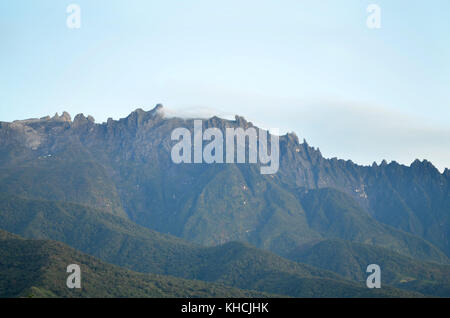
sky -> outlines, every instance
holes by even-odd
[[[137,108],[149,110],[160,102],[173,113],[215,113],[226,117],[238,114],[260,126],[295,133],[314,147],[319,147],[324,156],[351,160],[360,164],[393,160],[408,165],[417,158],[430,160],[438,169],[450,168],[450,0],[415,1],[411,0],[320,0],[226,0],[149,0],[0,0],[0,121],[42,117],[67,110],[73,117],[79,113],[90,114],[100,123],[111,117],[119,120]],[[70,29],[67,25],[67,7],[71,4],[79,5],[81,28]],[[381,28],[369,28],[366,23],[370,14],[366,8],[375,3],[381,10],[380,18]]]

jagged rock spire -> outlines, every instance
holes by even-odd
[[[69,113],[65,111],[64,110],[61,116],[58,115],[58,112],[56,112],[54,116],[51,119],[51,120],[56,121],[67,122],[71,122],[71,117]]]

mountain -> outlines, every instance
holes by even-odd
[[[99,297],[227,297],[267,297],[271,295],[252,291],[242,290],[222,285],[182,279],[167,276],[137,273],[103,262],[98,259],[79,252],[59,242],[40,240],[27,240],[0,230],[0,298],[7,297]],[[69,264],[78,264],[81,269],[81,289],[70,289],[65,285],[69,274],[65,272]]]
[[[367,278],[366,269],[367,265],[375,263],[381,267],[382,273],[382,282],[399,288],[417,291],[424,294],[441,297],[450,297],[450,265],[444,265],[420,261],[394,252],[388,249],[365,244],[356,243],[337,239],[339,240],[327,240],[310,244],[300,247],[289,255],[289,259],[308,264],[320,268],[330,270],[352,280],[362,282]]]
[[[171,134],[174,129],[184,127],[193,132],[194,120],[165,116],[163,107],[159,105],[150,111],[138,109],[125,118],[97,124],[91,116],[78,115],[72,120],[69,114],[0,123],[0,228],[31,239],[55,240],[106,262],[134,271],[218,283],[238,288],[297,297],[306,296],[348,297],[355,296],[388,296],[423,295],[448,296],[448,285],[445,279],[450,253],[450,170],[441,173],[428,161],[416,161],[408,167],[395,162],[361,166],[349,161],[323,158],[319,150],[299,141],[293,132],[280,137],[280,168],[276,174],[262,176],[259,164],[174,164],[171,158],[172,141]],[[382,264],[388,279],[382,290],[367,290],[360,276],[368,261]],[[238,115],[234,121],[213,117],[203,121],[203,128],[250,128],[254,125]],[[401,266],[408,266],[415,270],[401,273]]]
[[[305,141],[301,145],[294,133],[280,136],[280,169],[275,175],[261,175],[257,164],[174,164],[169,155],[174,142],[169,139],[174,128],[185,127],[193,131],[193,119],[169,118],[165,116],[163,107],[159,105],[150,111],[136,110],[127,117],[117,121],[110,119],[104,124],[96,124],[92,117],[77,115],[73,121],[67,113],[57,116],[0,124],[0,192],[28,198],[77,203],[103,210],[159,232],[171,234],[202,245],[215,245],[233,241],[242,241],[284,256],[303,244],[333,237],[347,239],[347,233],[360,233],[352,238],[359,242],[383,246],[411,257],[446,263],[450,254],[449,236],[450,192],[449,172],[441,174],[428,162],[414,162],[410,168],[394,163],[364,167],[348,161],[323,158],[319,150],[311,147]],[[321,189],[334,189],[343,194],[327,196],[328,203],[328,212],[339,218],[342,211],[353,211],[345,214],[345,229],[317,227],[317,219],[307,202],[311,199],[298,193]],[[203,128],[253,127],[252,123],[237,115],[234,121],[213,117],[203,121]]]
[[[174,237],[161,234],[137,225],[121,217],[105,212],[74,204],[6,197],[0,199],[0,227],[29,238],[61,241],[81,251],[97,257],[107,262],[140,272],[169,275],[177,277],[218,283],[242,289],[256,290],[267,293],[300,297],[362,297],[418,296],[418,293],[409,293],[389,287],[378,290],[368,290],[364,284],[351,282],[336,274],[307,265],[294,262],[273,254],[242,243],[232,242],[220,246],[206,247],[191,244]]]

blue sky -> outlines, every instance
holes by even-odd
[[[440,170],[450,166],[450,2],[446,0],[414,1],[312,0],[206,1],[71,0],[0,0],[0,121],[39,117],[66,110],[73,116],[78,113],[92,114],[98,122],[124,117],[138,107],[149,110],[158,102],[173,111],[214,112],[224,116],[238,114],[264,127],[277,127],[284,131],[293,131],[313,145],[320,148],[324,156],[351,159],[358,163],[367,164],[384,159],[410,164],[415,158],[431,160]],[[68,29],[66,25],[66,7],[73,2],[81,7],[81,29]],[[370,29],[366,27],[367,5],[377,3],[381,9],[381,29]]]

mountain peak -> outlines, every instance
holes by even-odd
[[[450,177],[450,169],[446,168],[445,169],[443,173],[444,176],[449,177]]]
[[[158,103],[154,108],[148,111],[143,110],[142,108],[138,108],[132,112],[127,116],[129,117],[133,117],[135,116],[139,118],[140,117],[144,117],[148,114],[149,115],[155,115],[162,114],[163,110],[163,104]]]
[[[411,164],[410,166],[413,167],[428,167],[428,168],[432,167],[434,168],[434,166],[432,164],[432,163],[425,159],[422,161],[418,160],[420,159],[415,159]]]
[[[237,115],[235,115],[235,122],[236,122],[238,126],[245,127],[246,127],[248,123],[246,119],[244,117]]]
[[[79,113],[81,114],[77,114],[74,119],[73,124],[75,127],[78,126],[89,123],[95,123],[95,119],[90,115],[89,114],[86,118],[84,115],[85,114]]]
[[[54,116],[50,119],[53,121],[68,122],[72,122],[71,117],[69,113],[65,111],[64,110],[61,116],[58,115],[58,112],[56,112]]]
[[[417,159],[409,166],[412,168],[422,172],[432,173],[436,175],[440,175],[441,174],[437,168],[429,161],[425,159],[422,161],[421,161],[418,159]]]

